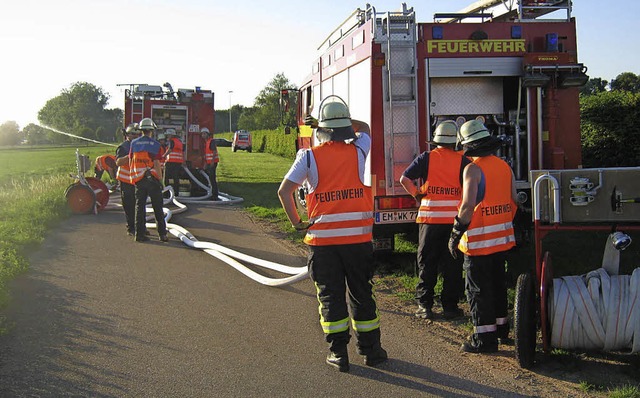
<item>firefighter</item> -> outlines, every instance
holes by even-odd
[[[212,200],[217,201],[219,200],[219,193],[218,189],[216,171],[219,161],[219,155],[215,141],[212,137],[208,128],[203,128],[201,131],[202,136],[205,141],[205,171],[209,177],[212,190]]]
[[[97,157],[95,161],[94,173],[96,178],[101,179],[106,170],[112,181],[113,180],[116,180],[116,169],[117,167],[115,161],[116,159],[114,155],[106,154]]]
[[[164,173],[164,182],[165,186],[172,186],[175,196],[179,196],[180,182],[180,176],[184,160],[184,147],[182,142],[176,135],[176,130],[170,128],[165,131],[167,138],[167,149],[164,155],[165,166]],[[173,184],[169,182],[173,180]]]
[[[127,226],[127,233],[130,237],[135,235],[135,186],[131,182],[131,177],[129,160],[129,156],[131,141],[139,136],[140,134],[135,125],[131,124],[127,128],[123,130],[124,141],[116,148],[116,164],[118,167],[116,174],[116,179],[120,182],[121,200],[125,215]]]
[[[163,212],[163,206],[160,160],[162,155],[160,151],[160,143],[151,137],[157,125],[149,118],[143,118],[138,125],[143,134],[141,137],[134,139],[131,143],[129,152],[131,181],[135,186],[136,207],[135,212],[136,227],[135,232],[135,241],[142,242],[150,240],[145,234],[146,214],[146,206],[147,198],[150,197],[156,221],[160,241],[168,242],[167,230]]]
[[[400,178],[400,182],[408,193],[412,195],[420,205],[417,218],[419,237],[417,253],[418,275],[419,280],[416,287],[416,299],[418,306],[415,316],[426,319],[433,319],[434,289],[437,282],[438,270],[442,270],[443,284],[441,295],[442,312],[444,319],[452,319],[463,315],[463,311],[458,307],[458,303],[463,294],[464,286],[462,275],[462,258],[454,259],[450,256],[447,246],[453,223],[462,195],[462,170],[471,161],[456,150],[458,128],[454,121],[448,120],[439,124],[434,133],[434,139],[428,143],[437,146],[433,151],[420,154],[405,171]],[[419,188],[414,184],[416,180],[423,181]]]
[[[371,145],[368,124],[351,119],[347,106],[337,96],[330,96],[320,105],[320,122],[309,116],[306,123],[316,128],[316,134],[321,144],[310,149],[301,151],[280,185],[278,195],[287,216],[295,229],[307,231],[303,241],[309,246],[308,265],[311,278],[315,284],[319,303],[320,323],[329,346],[326,363],[344,373],[350,369],[347,348],[350,338],[349,327],[350,319],[348,307],[351,311],[351,324],[356,336],[358,353],[364,356],[364,363],[369,366],[374,366],[387,360],[387,353],[380,345],[380,319],[372,288],[372,278],[374,272],[372,238],[373,214],[372,188],[364,182],[365,164]],[[306,197],[309,222],[303,222],[296,211],[293,194],[303,183],[308,191]]]
[[[474,331],[469,340],[463,343],[461,349],[466,352],[477,353],[497,352],[498,348],[498,341],[503,339],[508,340],[509,326],[507,316],[508,311],[505,263],[507,251],[516,245],[512,221],[516,211],[516,199],[515,178],[509,165],[494,154],[503,142],[498,137],[492,136],[481,121],[472,120],[463,124],[460,129],[460,142],[463,146],[465,155],[470,157],[473,162],[465,167],[463,174],[463,192],[462,201],[454,223],[448,247],[454,258],[460,255],[458,249],[464,254],[464,268],[466,272],[466,287]]]

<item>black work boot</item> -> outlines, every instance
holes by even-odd
[[[487,333],[477,334],[472,335],[470,339],[462,344],[461,349],[462,351],[472,353],[494,353],[498,351],[498,340],[495,332],[491,332]]]
[[[434,314],[430,306],[424,305],[426,304],[418,303],[418,308],[415,313],[415,316],[419,318],[426,319],[432,319],[434,318]]]
[[[341,372],[349,372],[349,363],[348,354],[346,350],[343,351],[339,352],[330,351],[326,358],[326,363],[331,366],[337,368]]]
[[[386,351],[382,347],[378,345],[368,353],[364,355],[365,359],[365,365],[370,366],[375,366],[381,363],[386,361],[388,359],[388,355]]]
[[[464,316],[464,311],[458,307],[455,306],[451,307],[443,308],[443,318],[449,320],[455,319]]]

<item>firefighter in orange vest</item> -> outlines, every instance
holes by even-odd
[[[499,342],[504,343],[509,340],[508,309],[505,264],[507,251],[515,246],[513,220],[517,209],[516,200],[515,178],[509,165],[493,154],[503,145],[499,138],[491,135],[487,129],[480,121],[472,120],[463,124],[460,129],[460,142],[463,146],[465,155],[470,157],[473,162],[465,167],[463,174],[463,193],[461,205],[455,220],[449,243],[449,250],[454,258],[459,256],[458,249],[464,254],[464,268],[466,272],[467,298],[470,306],[474,332],[468,341],[464,342],[461,348],[466,352],[478,353],[497,352]]]
[[[462,194],[462,170],[471,161],[456,150],[458,128],[454,121],[448,120],[439,124],[435,130],[433,141],[429,142],[438,146],[430,152],[424,152],[413,161],[400,178],[400,182],[408,193],[415,197],[420,205],[416,221],[419,227],[419,236],[417,253],[418,275],[419,281],[416,287],[416,298],[418,309],[415,314],[418,318],[433,319],[434,289],[437,282],[438,271],[441,270],[443,277],[443,285],[441,294],[442,314],[445,319],[452,319],[463,315],[463,311],[457,306],[464,290],[462,274],[462,259],[451,259],[447,246]],[[419,188],[415,185],[414,181],[421,181]]]
[[[219,156],[216,143],[212,137],[208,128],[203,128],[201,131],[202,136],[205,141],[205,171],[209,177],[212,190],[212,200],[217,201],[219,200],[218,194],[219,194],[218,188],[216,171],[219,161]]]
[[[135,241],[142,242],[150,240],[145,234],[146,228],[146,206],[147,198],[150,197],[156,221],[159,240],[164,242],[168,241],[167,231],[163,211],[163,205],[160,160],[162,156],[159,142],[155,140],[151,136],[156,127],[155,123],[149,118],[143,118],[138,125],[143,134],[141,137],[134,139],[131,143],[129,156],[130,160],[130,171],[131,183],[135,185],[136,206],[135,215],[136,224],[135,233]]]
[[[294,163],[280,185],[278,195],[285,211],[294,228],[298,230],[307,230],[304,241],[309,247],[308,265],[311,279],[315,282],[319,304],[320,323],[329,346],[329,353],[326,359],[327,364],[344,372],[349,370],[347,346],[350,339],[349,326],[350,322],[355,333],[358,353],[364,356],[365,365],[374,366],[387,360],[387,353],[380,345],[380,320],[372,288],[372,279],[374,272],[372,238],[373,216],[373,201],[371,187],[365,179],[365,161],[369,153],[371,143],[368,124],[351,119],[347,106],[339,97],[329,96],[320,106],[320,121],[307,117],[307,123],[316,128],[316,135],[321,144],[310,149],[300,151]],[[303,222],[297,213],[293,194],[303,184],[307,189],[306,199],[309,222]],[[345,296],[348,292],[348,303]]]
[[[164,155],[165,160],[164,179],[165,186],[171,185],[174,191],[175,196],[179,196],[180,182],[180,177],[184,160],[184,146],[181,140],[176,135],[176,131],[170,128],[165,131],[167,137],[167,149]],[[173,184],[169,182],[173,180]]]
[[[120,182],[121,200],[125,215],[127,226],[127,232],[129,236],[135,236],[135,185],[131,184],[131,178],[129,160],[129,156],[131,141],[139,136],[140,134],[135,125],[132,124],[123,129],[123,133],[125,140],[116,148],[116,164],[118,167],[116,174],[116,179]]]
[[[112,180],[116,180],[116,169],[117,167],[115,162],[116,158],[114,155],[101,155],[96,158],[95,163],[94,172],[96,178],[101,179],[104,172],[107,171],[107,172]]]

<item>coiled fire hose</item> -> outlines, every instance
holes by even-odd
[[[608,239],[601,267],[582,276],[567,276],[553,279],[553,293],[549,298],[549,320],[551,324],[551,346],[556,348],[613,351],[629,350],[633,353],[640,351],[640,268],[636,268],[631,275],[618,275],[619,261],[619,252],[613,249]]]
[[[175,198],[173,190],[170,186],[163,190],[170,192],[170,196],[162,201],[165,205],[172,203],[178,208],[175,210],[171,210],[167,207],[163,207],[168,232],[179,239],[186,245],[192,248],[200,249],[210,255],[219,259],[237,270],[246,276],[261,284],[268,286],[285,286],[306,278],[308,275],[308,270],[306,266],[302,267],[293,267],[284,265],[250,256],[214,243],[198,241],[189,231],[178,225],[169,222],[173,214],[184,212],[187,208]],[[281,278],[270,278],[255,272],[235,259],[261,267],[287,274],[292,276]],[[146,211],[152,215],[147,217],[147,220],[153,219],[153,209],[148,206]],[[156,228],[157,226],[155,222],[146,222],[147,228]]]

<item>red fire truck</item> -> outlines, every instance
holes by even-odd
[[[205,142],[201,135],[202,129],[206,128],[213,134],[215,117],[214,106],[214,93],[210,90],[205,90],[198,87],[194,89],[179,89],[175,92],[168,82],[162,86],[143,84],[121,84],[117,86],[128,86],[125,92],[124,125],[127,126],[132,123],[138,123],[141,119],[149,117],[157,124],[156,137],[172,128],[185,145],[185,160],[187,168],[193,175],[199,178],[200,174],[192,171],[204,168],[204,148]],[[186,172],[182,177],[190,181],[190,187],[188,195],[192,196],[201,191],[199,184],[195,184]]]
[[[393,234],[413,228],[418,205],[399,183],[400,175],[418,154],[429,149],[426,143],[437,125],[444,120],[454,120],[459,125],[473,118],[478,119],[505,142],[498,154],[511,165],[516,176],[520,202],[531,208],[529,170],[575,168],[581,166],[579,104],[579,87],[587,82],[586,67],[577,60],[576,27],[569,0],[519,1],[509,10],[501,0],[477,1],[461,12],[434,15],[434,22],[417,23],[414,11],[403,3],[401,11],[379,12],[368,4],[366,9],[358,9],[322,43],[319,55],[312,64],[311,73],[298,89],[282,93],[286,96],[297,91],[296,123],[299,148],[307,148],[315,143],[311,129],[303,123],[308,113],[317,117],[319,103],[328,95],[338,95],[348,103],[353,118],[370,123],[372,142],[369,169],[375,200],[374,241],[378,249],[393,249]]]

